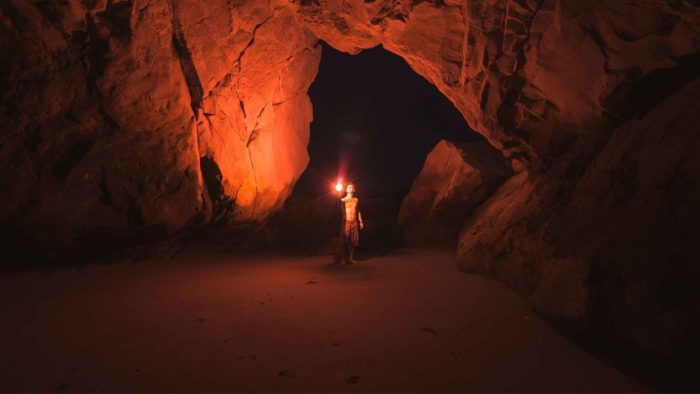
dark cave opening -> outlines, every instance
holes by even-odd
[[[471,130],[461,114],[447,98],[433,85],[411,69],[404,59],[379,47],[365,50],[356,55],[350,55],[336,50],[322,42],[323,52],[318,74],[309,90],[315,117],[310,127],[309,164],[295,186],[294,192],[273,222],[280,226],[285,236],[280,238],[286,248],[309,253],[327,253],[332,251],[332,239],[337,233],[336,199],[330,187],[338,178],[356,183],[366,224],[358,252],[366,257],[383,253],[403,244],[397,228],[397,218],[400,205],[420,171],[428,154],[442,140],[463,143],[486,141],[483,136]]]
[[[334,180],[339,173],[346,172],[345,178],[356,182],[364,197],[385,198],[406,192],[422,167],[425,157],[441,139],[457,142],[468,142],[484,140],[481,135],[471,130],[458,110],[437,88],[411,69],[402,58],[379,47],[365,50],[355,56],[338,51],[323,43],[323,53],[318,74],[309,90],[314,112],[308,151],[311,161],[297,183],[295,192],[313,196],[327,192],[327,180]]]

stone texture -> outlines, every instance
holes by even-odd
[[[589,337],[615,338],[619,343],[632,344],[657,353],[658,361],[675,370],[678,366],[669,361],[668,355],[692,355],[699,347],[700,320],[697,313],[700,299],[696,284],[700,278],[698,262],[700,257],[700,187],[697,181],[700,175],[698,124],[700,120],[700,78],[696,80],[642,117],[628,121],[617,128],[581,176],[574,179],[574,185],[521,174],[508,180],[467,222],[460,236],[459,251],[461,269],[497,278],[528,297],[539,312],[557,320],[563,319],[579,328],[587,327]]]
[[[510,173],[502,155],[486,142],[458,143],[441,140],[428,155],[422,169],[402,203],[398,219],[404,240],[408,246],[456,245],[460,228],[472,211],[488,198]]]
[[[581,154],[606,135],[614,123],[629,114],[617,112],[620,97],[629,83],[660,67],[672,67],[680,57],[697,51],[700,46],[700,11],[689,2],[652,1],[638,4],[594,0],[562,3],[553,0],[535,1],[517,1],[373,2],[328,0],[324,1],[300,1],[299,11],[308,27],[320,38],[337,48],[351,52],[381,44],[386,49],[403,57],[414,70],[432,83],[451,100],[462,113],[471,127],[484,135],[510,159],[520,161],[530,169],[549,168],[565,154]]]
[[[212,1],[205,3],[161,0],[157,1],[77,1],[36,3],[14,1],[2,2],[0,41],[4,55],[0,65],[3,75],[0,158],[3,185],[15,185],[0,197],[0,213],[5,231],[28,233],[39,245],[61,249],[97,247],[96,240],[132,242],[145,236],[166,235],[193,224],[222,219],[233,225],[257,224],[279,208],[308,162],[306,148],[312,113],[307,90],[316,73],[321,51],[316,38],[296,23],[289,9],[261,1]]]

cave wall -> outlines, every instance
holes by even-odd
[[[458,250],[460,269],[498,279],[528,298],[537,311],[598,351],[614,359],[656,388],[667,390],[685,390],[696,385],[691,361],[699,349],[700,317],[700,292],[696,289],[700,278],[700,151],[699,127],[700,117],[700,77],[667,98],[644,116],[627,121],[617,128],[580,175],[572,175],[571,180],[555,179],[545,176],[534,178],[524,173],[510,179],[466,221],[460,236]]]
[[[3,233],[25,233],[39,246],[61,250],[102,247],[107,241],[125,244],[172,233],[186,227],[221,219],[233,226],[259,223],[280,207],[309,160],[306,149],[313,112],[306,92],[317,71],[321,51],[314,36],[294,22],[294,14],[288,9],[263,1],[207,1],[205,7],[201,3],[171,0],[29,2],[17,0],[0,3],[0,31],[2,87],[0,162],[2,185],[10,185],[0,197]]]
[[[678,58],[698,51],[698,9],[689,2],[658,1],[639,3],[592,1],[562,2],[550,0],[532,1],[443,1],[400,2],[329,1],[302,2],[299,11],[305,23],[316,35],[337,48],[351,53],[380,44],[386,49],[403,57],[414,70],[432,83],[453,102],[473,129],[484,135],[509,158],[530,168],[551,167],[560,156],[590,149],[605,132],[626,115],[618,102],[629,83],[661,67],[674,67]]]

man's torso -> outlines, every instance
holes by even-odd
[[[348,221],[354,221],[356,217],[356,212],[358,203],[358,199],[354,197],[353,197],[346,200],[344,200],[345,208],[345,220]]]

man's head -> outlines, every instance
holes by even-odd
[[[349,182],[346,187],[346,192],[349,193],[354,193],[356,189],[355,188],[355,184],[351,182]]]

